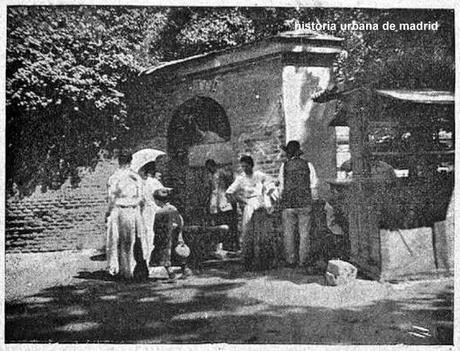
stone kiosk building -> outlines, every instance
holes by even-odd
[[[311,101],[312,94],[331,85],[333,81],[333,61],[341,50],[341,39],[330,36],[301,32],[287,32],[258,42],[222,51],[190,57],[145,70],[140,74],[138,84],[129,91],[130,107],[128,112],[134,126],[131,130],[132,143],[127,147],[133,152],[145,148],[162,149],[168,153],[168,161],[164,182],[175,189],[175,204],[188,220],[196,220],[202,208],[203,194],[204,161],[212,158],[236,171],[239,157],[244,153],[254,156],[257,168],[273,175],[277,174],[284,155],[279,147],[290,139],[299,140],[307,158],[314,164],[322,185],[319,192],[324,195],[328,188],[325,179],[336,176],[336,145],[334,129],[328,126],[334,115],[334,102],[321,104]],[[60,191],[38,192],[26,200],[9,199],[7,203],[6,248],[10,251],[39,251],[102,247],[105,239],[104,218],[106,181],[116,164],[115,160],[102,160],[95,171],[87,174],[76,189],[64,185]]]

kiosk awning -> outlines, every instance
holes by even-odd
[[[449,91],[427,90],[403,90],[381,89],[376,89],[375,92],[378,95],[398,100],[402,102],[426,104],[439,105],[452,105],[455,101],[454,93]],[[348,119],[345,111],[341,110],[329,124],[329,126],[348,126]],[[345,91],[338,93],[334,92],[334,96],[333,99],[340,99],[342,94],[346,95],[352,93],[352,91]]]
[[[455,99],[454,98],[454,93],[448,91],[426,90],[393,90],[379,89],[374,91],[379,95],[389,97],[400,100],[410,102],[416,103],[433,104],[453,104]]]

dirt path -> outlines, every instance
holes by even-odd
[[[104,273],[105,261],[100,261],[96,252],[87,251],[74,253],[6,255],[6,342],[89,342],[146,343],[290,343],[323,344],[440,344],[449,341],[444,334],[440,335],[436,327],[439,321],[452,321],[453,279],[391,284],[362,280],[340,287],[327,287],[322,276],[306,276],[302,271],[282,269],[259,273],[245,273],[234,263],[222,264],[218,267],[209,267],[184,280],[168,283],[164,281],[150,281],[139,285],[109,281]]]

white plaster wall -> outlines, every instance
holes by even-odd
[[[311,95],[319,90],[326,89],[332,80],[332,67],[308,67],[289,65],[285,65],[282,71],[286,142],[293,140],[299,141],[304,152],[304,157],[313,163],[320,179],[320,191],[324,196],[328,191],[328,187],[324,180],[336,177],[336,149],[334,128],[327,126],[333,117],[335,103],[316,103],[312,101]]]
[[[326,89],[330,82],[331,78],[331,69],[327,67],[308,67],[286,66],[283,69],[283,92],[285,108],[286,140],[297,140],[302,143],[308,139],[313,131],[306,128],[307,120],[312,117],[312,111],[313,105],[320,105],[315,103],[309,98],[313,93],[322,89]],[[325,104],[321,104],[324,106],[319,106],[322,111],[317,111],[320,113],[324,111]]]

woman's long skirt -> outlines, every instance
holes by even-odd
[[[278,250],[279,238],[275,237],[271,218],[264,207],[256,209],[246,206],[243,212],[242,239],[242,253],[243,265],[246,270],[264,270],[272,268],[278,258]]]
[[[150,261],[152,253],[154,249],[154,240],[155,236],[154,229],[155,215],[158,208],[156,205],[149,204],[144,207],[142,214],[144,222],[145,228],[145,241],[143,244],[144,248],[143,253],[144,259],[148,262]]]
[[[141,275],[145,276],[147,267],[143,258],[143,250],[145,238],[141,214],[139,207],[115,207],[112,211],[108,219],[107,238],[107,255],[109,274],[114,275],[119,274],[122,278],[129,279],[135,277],[135,275]]]

